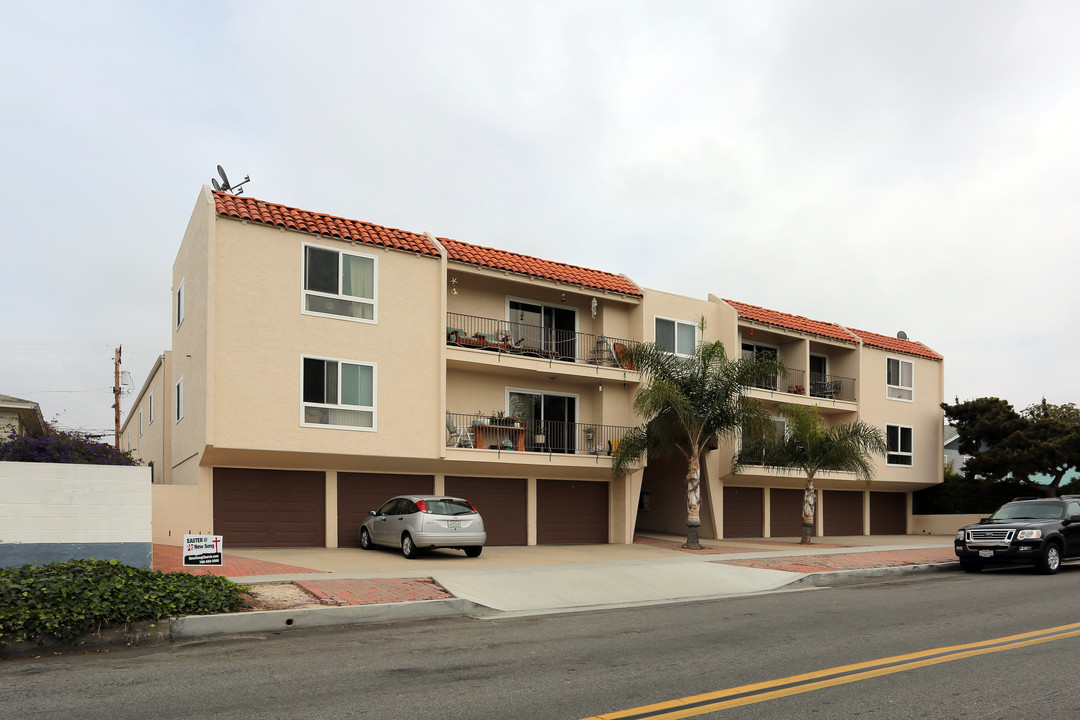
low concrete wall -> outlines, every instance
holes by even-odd
[[[33,562],[43,563],[84,558],[117,559],[134,567],[152,567],[151,508],[151,470],[147,467],[137,467],[67,464],[0,462],[0,567],[11,567]]]
[[[976,522],[986,514],[939,514],[937,515],[911,515],[911,534],[945,535],[950,536],[954,535],[959,528]]]

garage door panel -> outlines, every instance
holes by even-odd
[[[823,495],[824,501],[824,513],[823,520],[824,534],[828,536],[847,535],[863,535],[863,493],[847,491],[825,491]]]
[[[723,534],[725,538],[744,537],[762,537],[764,533],[763,511],[763,492],[761,488],[738,487],[725,486],[723,490]]]
[[[385,501],[394,496],[408,494],[429,495],[434,493],[434,477],[429,475],[338,472],[338,547],[359,547],[359,529],[371,510],[377,510]]]
[[[604,544],[608,542],[609,482],[595,482],[539,479],[537,487],[537,544]]]
[[[527,484],[525,478],[497,478],[449,476],[445,479],[446,494],[467,499],[477,508],[484,520],[488,545],[526,545],[528,540],[527,515]]]
[[[791,489],[771,489],[770,494],[770,533],[772,537],[801,537],[802,529],[802,508],[804,491]]]
[[[870,531],[871,535],[884,534],[907,534],[907,497],[906,493],[870,492]]]
[[[325,475],[320,472],[286,471],[229,468],[214,468],[213,473],[213,504],[214,532],[223,536],[223,540],[230,547],[320,547],[325,546]]]

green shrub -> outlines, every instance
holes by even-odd
[[[83,634],[106,625],[158,619],[174,615],[207,614],[228,612],[243,606],[239,593],[245,588],[222,577],[140,569],[125,565],[116,560],[106,561],[85,559],[41,565],[30,564],[15,568],[0,568],[0,640],[26,640],[48,635],[62,641],[71,641]]]

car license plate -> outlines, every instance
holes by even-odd
[[[984,549],[979,551],[979,557],[984,558],[991,558],[995,555],[993,550]]]
[[[448,520],[447,525],[448,529],[461,529],[461,520]]]

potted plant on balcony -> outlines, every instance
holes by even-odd
[[[474,425],[482,425],[490,424],[490,418],[484,415],[482,411],[478,410],[476,413],[476,418],[473,422]]]

